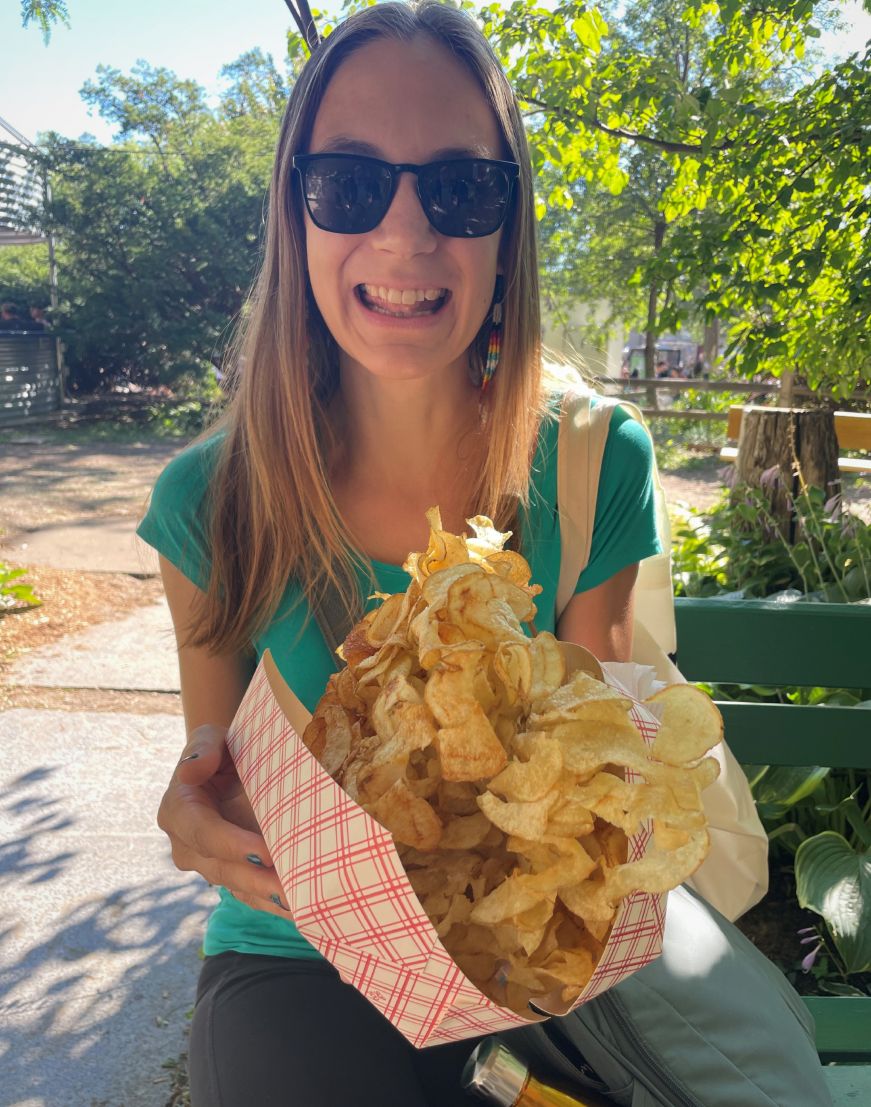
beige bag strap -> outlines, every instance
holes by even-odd
[[[595,405],[590,404],[590,392],[568,391],[563,398],[558,439],[557,496],[561,533],[561,566],[556,598],[557,619],[571,599],[580,574],[589,561],[601,465],[612,415],[617,406],[621,406],[649,432],[639,408],[630,402],[599,396]],[[664,491],[654,456],[652,474],[658,535],[663,552],[641,561],[635,591],[635,646],[633,659],[661,670],[661,679],[674,680],[679,678],[677,671],[662,655],[675,652],[676,640],[671,569],[671,546],[670,525]]]
[[[558,437],[557,464],[557,501],[561,535],[561,562],[556,597],[557,619],[572,597],[580,574],[589,561],[600,470],[611,412],[606,404],[591,405],[591,392],[567,391],[563,396]]]

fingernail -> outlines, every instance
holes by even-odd
[[[258,866],[262,866],[263,862],[258,855],[252,853],[247,855],[246,856],[246,860],[252,864]]]
[[[282,910],[287,911],[291,910],[286,905],[281,902],[280,897],[276,894],[271,895],[271,901],[277,906],[279,906]]]
[[[198,759],[199,755],[196,751],[182,758],[178,763],[179,765],[192,760]]]

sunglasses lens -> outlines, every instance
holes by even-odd
[[[419,174],[419,187],[423,206],[432,224],[440,233],[453,237],[479,237],[492,234],[501,226],[506,216],[511,193],[511,178],[504,168],[487,161],[470,159],[437,163],[428,166]]]
[[[303,175],[303,189],[308,210],[316,225],[328,231],[351,234],[368,232],[377,226],[386,213],[391,197],[391,179],[389,169],[367,160],[320,156],[315,160],[306,164]]]

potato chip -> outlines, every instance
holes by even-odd
[[[542,799],[553,789],[560,777],[562,770],[562,747],[558,741],[543,736],[533,749],[528,761],[512,760],[499,774],[489,781],[489,790],[509,801],[534,801]]]
[[[596,882],[590,879],[572,885],[561,887],[559,891],[559,897],[571,913],[585,920],[596,920],[609,924],[615,916],[615,907],[607,895],[604,881]]]
[[[478,812],[464,817],[454,817],[447,822],[439,841],[439,848],[443,850],[469,850],[481,845],[492,829],[492,825],[483,813]]]
[[[461,725],[441,728],[437,731],[435,743],[441,764],[443,780],[456,782],[482,780],[498,773],[508,760],[505,750],[482,711],[479,707],[477,713],[469,715]]]
[[[422,850],[434,849],[438,844],[442,831],[442,825],[433,809],[424,799],[414,796],[404,780],[399,779],[378,799],[364,808],[374,818],[389,830],[396,840]]]
[[[534,840],[541,838],[545,834],[549,811],[559,798],[556,789],[537,801],[527,802],[505,802],[488,791],[478,797],[478,805],[489,820],[506,834]]]
[[[651,757],[674,766],[694,761],[722,740],[723,730],[722,717],[710,697],[691,684],[675,684],[666,687],[648,698],[647,702],[660,714],[660,727],[653,744]]]
[[[625,723],[631,703],[627,698],[583,671],[579,671],[566,683],[538,702],[528,722],[529,727],[541,729],[573,719],[599,720],[619,725]]]
[[[648,852],[643,858],[618,866],[606,875],[606,889],[608,897],[615,904],[631,892],[639,890],[656,893],[666,892],[681,883],[694,873],[706,856],[709,846],[708,834],[704,829],[692,835],[687,843],[667,852]]]

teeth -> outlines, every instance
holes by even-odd
[[[442,288],[410,289],[398,289],[368,284],[363,284],[363,291],[369,296],[387,303],[394,304],[411,305],[425,301],[434,301],[443,297],[446,291]]]

